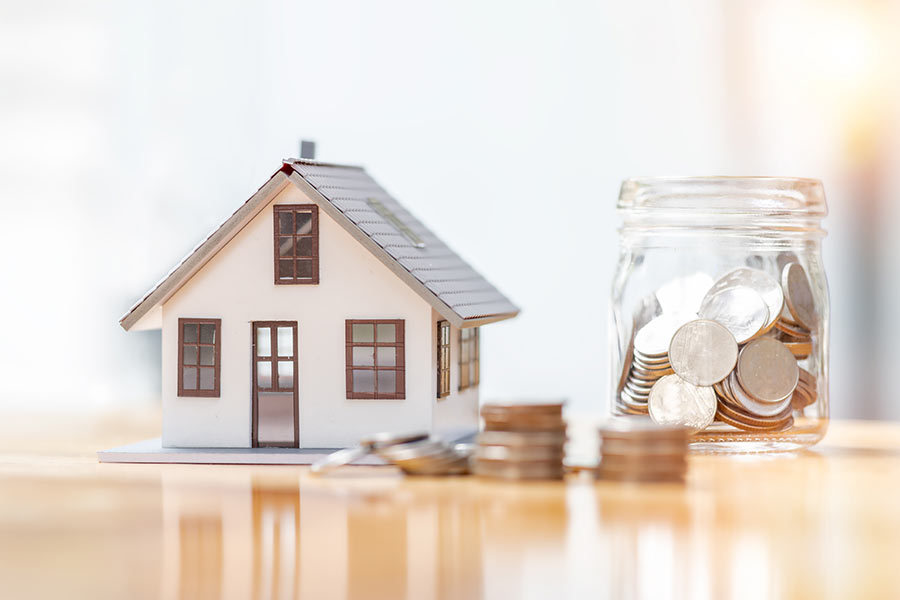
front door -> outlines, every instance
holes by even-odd
[[[252,332],[253,380],[252,401],[252,447],[276,446],[287,447],[299,447],[299,428],[297,370],[297,321],[263,321],[253,323]]]

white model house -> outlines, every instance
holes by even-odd
[[[343,448],[371,432],[425,430],[452,437],[476,430],[478,425],[479,327],[516,316],[518,309],[408,212],[361,168],[291,159],[119,321],[125,330],[162,329],[162,446],[169,448],[240,448],[270,446],[306,448]]]

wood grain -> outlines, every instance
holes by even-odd
[[[584,473],[562,483],[510,484],[468,478],[405,478],[390,467],[352,467],[320,480],[295,467],[97,464],[94,451],[158,434],[158,414],[6,416],[0,425],[0,595],[4,598],[504,598],[897,598],[900,594],[900,424],[834,422],[824,442],[813,449],[786,455],[692,457],[687,485],[627,486],[595,482]]]

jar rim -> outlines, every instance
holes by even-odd
[[[628,178],[622,183],[617,204],[618,210],[631,211],[703,211],[722,214],[788,215],[816,217],[825,217],[828,211],[822,181],[812,178],[771,176],[656,176]]]

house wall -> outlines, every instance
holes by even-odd
[[[354,444],[362,435],[377,431],[430,430],[435,402],[433,310],[429,305],[320,209],[319,213],[320,277],[319,285],[275,285],[273,271],[273,229],[272,204],[310,203],[301,190],[289,184],[233,239],[163,305],[162,349],[163,445],[169,447],[249,447],[251,443],[251,322],[266,320],[298,321],[299,422],[301,447],[336,447]],[[405,319],[406,400],[347,400],[345,390],[345,319],[395,319]],[[219,398],[177,397],[177,324],[178,318],[221,318],[221,393]],[[441,408],[440,425],[455,420],[455,411]]]
[[[432,310],[431,318],[432,322],[433,341],[431,351],[432,360],[431,389],[431,397],[436,399],[433,415],[433,432],[448,439],[455,439],[477,430],[479,423],[479,391],[478,386],[459,391],[460,372],[459,361],[459,343],[460,329],[451,326],[450,365],[450,395],[436,400],[437,390],[437,323],[444,319],[440,314]]]

